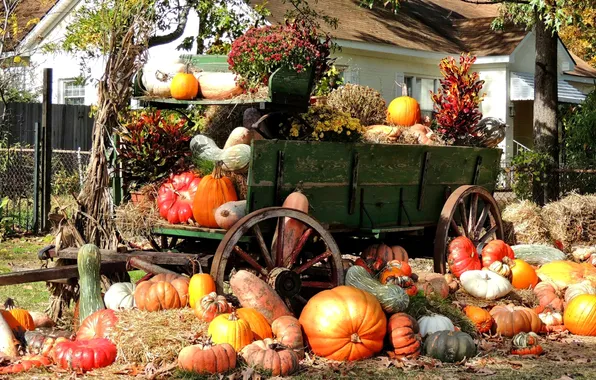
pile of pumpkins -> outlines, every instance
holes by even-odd
[[[477,298],[487,300],[497,300],[509,294],[514,289],[529,289],[533,291],[540,304],[533,309],[511,305],[497,305],[488,312],[479,308],[469,308],[466,313],[471,320],[475,322],[480,332],[490,332],[509,337],[521,332],[532,333],[567,330],[576,335],[596,336],[596,268],[590,263],[577,263],[565,260],[565,254],[557,249],[540,245],[511,246],[500,240],[492,240],[482,250],[480,257],[473,243],[465,235],[453,239],[449,246],[448,266],[450,270],[459,280],[464,290],[469,294]]]

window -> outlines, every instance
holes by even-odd
[[[85,101],[85,85],[74,80],[67,80],[63,82],[63,103],[73,105],[83,105]]]
[[[427,116],[432,117],[433,109],[434,105],[431,96],[431,92],[436,92],[440,85],[439,80],[434,78],[426,77],[405,76],[405,80],[408,90],[408,95],[416,99],[420,105],[422,116]]]

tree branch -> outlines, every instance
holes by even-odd
[[[149,48],[169,43],[179,38],[183,35],[186,25],[188,18],[189,13],[191,6],[191,2],[186,2],[186,4],[180,11],[178,19],[178,24],[175,30],[168,34],[164,35],[154,36],[149,39],[148,44]]]

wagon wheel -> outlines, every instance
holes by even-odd
[[[503,239],[504,234],[500,211],[492,195],[483,187],[471,185],[465,185],[456,189],[447,200],[442,210],[437,228],[434,245],[434,271],[440,273],[446,273],[447,249],[451,240],[458,236],[466,236],[472,241],[480,252],[487,241],[494,239]]]
[[[234,270],[247,269],[257,275],[275,289],[288,306],[292,309],[304,306],[308,298],[321,290],[333,288],[344,283],[344,275],[340,251],[333,237],[312,217],[300,211],[279,207],[271,207],[258,210],[239,220],[226,234],[217,249],[211,268],[211,275],[215,280],[218,294],[229,293],[226,284]],[[303,223],[307,227],[289,256],[284,259],[282,248],[284,244],[283,240],[284,218],[290,218]],[[277,228],[277,238],[275,252],[269,252],[274,238],[272,232]],[[241,237],[252,236],[252,243],[241,243]]]

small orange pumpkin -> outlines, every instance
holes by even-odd
[[[236,310],[236,312],[240,319],[247,321],[252,331],[254,336],[254,340],[263,340],[267,338],[273,338],[272,328],[267,321],[264,316],[255,309],[251,308],[240,308]]]
[[[490,313],[484,309],[479,307],[470,305],[465,307],[463,311],[466,315],[475,325],[477,329],[480,333],[488,333],[491,328],[493,323],[493,319]]]
[[[193,213],[195,220],[200,226],[212,228],[219,228],[215,218],[215,212],[219,206],[231,201],[237,201],[238,199],[234,186],[231,179],[222,175],[221,165],[216,165],[212,174],[204,177],[199,184],[193,203]]]
[[[10,320],[5,317],[11,329],[20,328],[26,330],[31,331],[35,329],[35,324],[32,317],[28,311],[24,309],[18,308],[15,306],[14,301],[9,297],[5,302],[4,306],[10,314],[14,319],[14,321]],[[11,321],[14,325],[16,320],[16,325],[12,327]]]
[[[197,97],[199,90],[199,83],[193,74],[187,73],[177,73],[173,78],[170,85],[170,90],[172,97],[178,100],[191,100]]]

